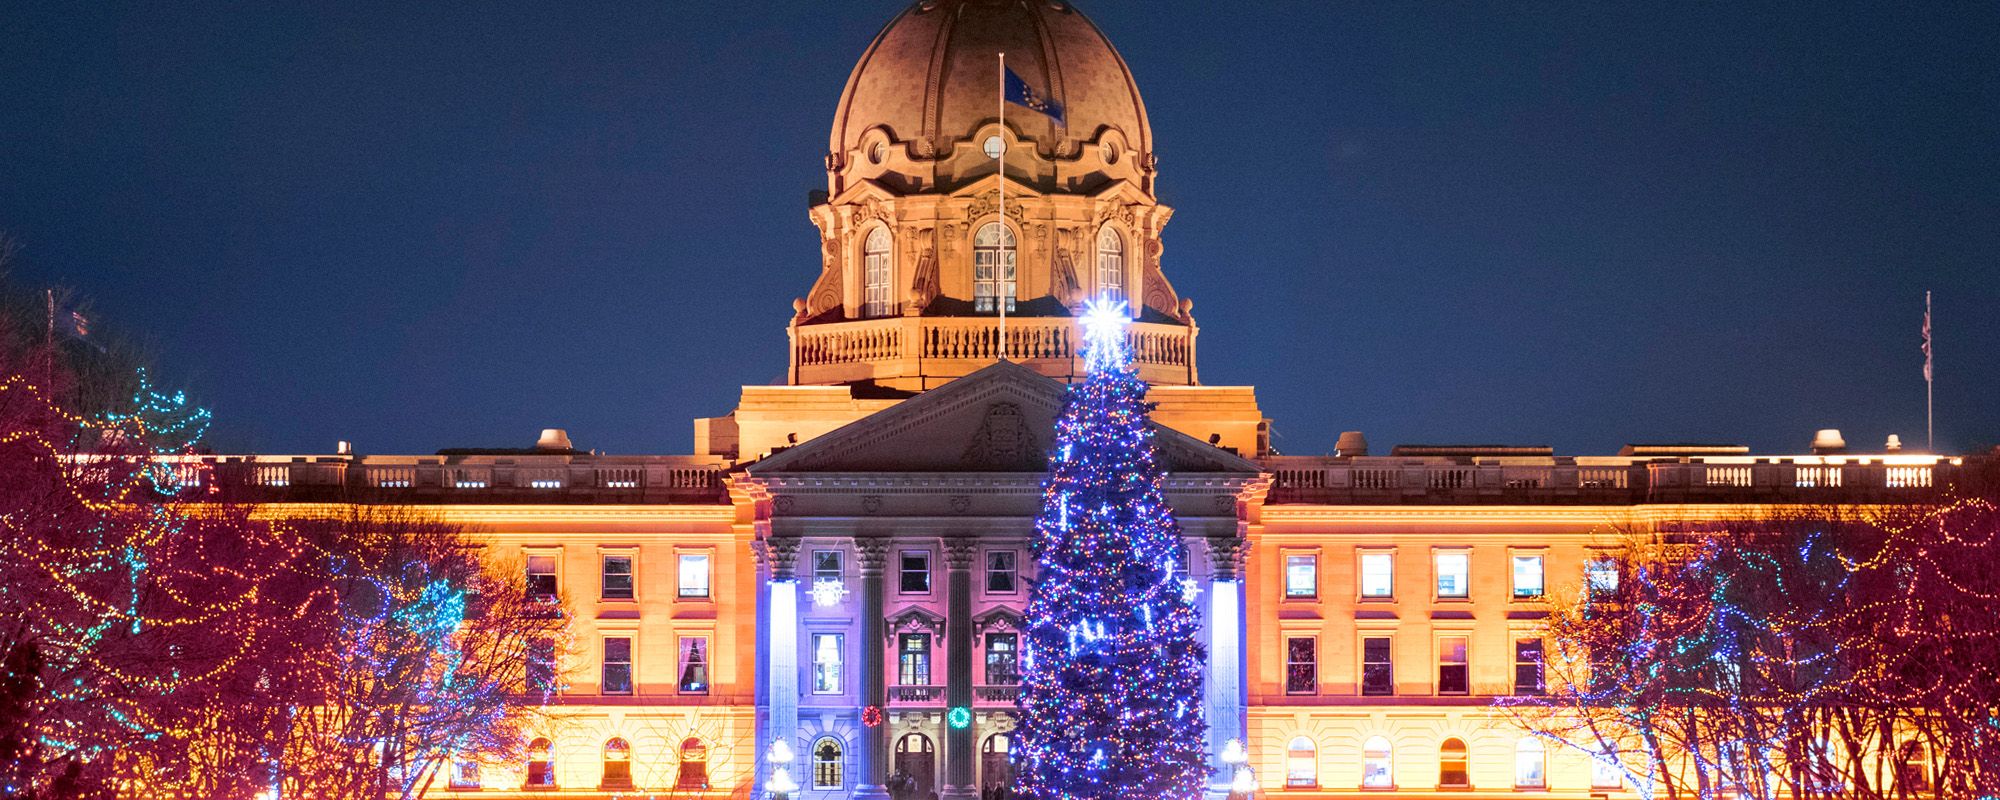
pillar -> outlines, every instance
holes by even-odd
[[[977,552],[974,541],[949,541],[945,542],[945,555],[948,568],[948,589],[946,631],[947,679],[945,693],[947,710],[962,708],[970,710],[973,699],[972,563]],[[976,798],[978,794],[975,777],[976,733],[971,724],[961,729],[947,723],[945,737],[945,770],[940,795],[941,800],[960,798]]]
[[[1209,672],[1206,684],[1206,710],[1211,778],[1206,796],[1212,800],[1227,796],[1233,775],[1231,768],[1219,759],[1229,739],[1241,739],[1248,745],[1246,719],[1247,697],[1243,680],[1245,671],[1243,558],[1248,545],[1240,536],[1209,538],[1211,578],[1208,594],[1209,650]]]
[[[861,626],[859,648],[860,702],[864,708],[871,706],[884,710],[885,719],[882,725],[870,729],[857,718],[858,735],[855,742],[860,770],[852,797],[858,800],[885,800],[889,797],[885,784],[888,773],[885,652],[887,644],[885,598],[885,571],[889,549],[888,540],[880,538],[857,538],[855,542],[858,558],[862,591]]]
[[[768,729],[757,745],[755,755],[758,760],[756,791],[761,794],[764,779],[768,778],[774,766],[762,760],[773,740],[786,739],[795,753],[803,754],[807,749],[799,739],[798,707],[800,702],[798,652],[799,648],[798,585],[795,568],[800,541],[773,537],[765,542],[765,555],[770,571],[768,583],[768,633],[766,678],[769,715]],[[795,759],[790,768],[793,780],[804,780],[799,770],[799,761]]]

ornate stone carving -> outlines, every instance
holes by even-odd
[[[939,262],[935,248],[935,230],[926,227],[910,236],[911,245],[919,255],[912,278],[908,310],[912,313],[919,313],[931,303],[941,293],[941,279],[939,273]]]
[[[890,544],[886,538],[855,538],[854,545],[857,555],[857,563],[861,574],[882,574],[887,563]]]
[[[1214,580],[1237,580],[1242,576],[1244,563],[1249,551],[1248,540],[1240,536],[1230,535],[1207,538],[1207,542]]]
[[[795,570],[801,543],[799,539],[787,537],[769,537],[753,543],[753,551],[768,569],[770,577],[775,580],[791,579],[796,577]]]
[[[1046,461],[1019,405],[1011,402],[1000,402],[989,405],[987,415],[962,454],[961,461],[965,466],[995,471],[1037,468]]]
[[[944,544],[946,563],[949,569],[956,571],[971,569],[977,550],[976,542],[966,540],[947,540]]]
[[[970,508],[972,503],[972,497],[965,495],[957,495],[950,497],[949,502],[950,508],[954,513],[963,514],[967,512]]]
[[[773,504],[774,509],[779,513],[789,513],[796,507],[796,498],[789,496],[780,496],[774,499]]]
[[[873,514],[879,512],[883,505],[883,498],[879,495],[868,495],[861,498],[861,504],[862,508],[865,513]]]

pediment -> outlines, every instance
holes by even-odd
[[[1002,361],[748,466],[751,475],[789,473],[1046,472],[1055,420],[1061,411],[1066,385],[1020,365]],[[1156,426],[1155,443],[1165,467],[1171,472],[1258,474],[1258,465],[1171,429]]]

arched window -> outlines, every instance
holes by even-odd
[[[1014,233],[999,221],[982,226],[974,238],[974,290],[975,312],[997,312],[996,298],[1004,297],[1007,311],[1015,310],[1017,249]]]
[[[1439,786],[1444,787],[1469,787],[1469,756],[1466,744],[1461,739],[1451,738],[1444,741],[1440,747],[1440,773]]]
[[[1006,733],[997,733],[987,737],[982,747],[981,768],[981,787],[995,789],[1013,786],[1013,775],[1011,757],[1011,735]]]
[[[864,244],[863,267],[864,284],[862,313],[864,317],[881,317],[890,315],[894,307],[893,290],[893,270],[891,264],[891,237],[886,227],[877,227],[869,235]]]
[[[605,743],[603,755],[603,775],[600,786],[609,789],[629,789],[633,787],[631,775],[630,754],[630,744],[622,738],[613,738]]]
[[[1545,748],[1537,738],[1526,737],[1519,740],[1516,747],[1516,765],[1515,786],[1521,788],[1546,788],[1545,767]]]
[[[707,768],[708,748],[699,737],[690,737],[683,740],[679,749],[680,762],[676,782],[676,789],[708,789],[708,772]]]
[[[812,747],[813,789],[838,789],[843,786],[844,752],[839,742],[831,736],[825,736],[815,741]]]
[[[1913,793],[1930,791],[1930,783],[1931,765],[1927,750],[1923,742],[1911,739],[1903,744],[1898,761],[1898,780],[1902,787],[1909,789]]]
[[[1299,736],[1289,742],[1286,752],[1286,780],[1285,785],[1289,788],[1309,788],[1318,786],[1316,748],[1314,743],[1309,737]]]
[[[555,787],[555,772],[552,759],[552,746],[549,740],[542,738],[532,740],[528,748],[528,759],[526,787]]]
[[[1123,239],[1116,230],[1107,225],[1100,230],[1097,245],[1097,275],[1098,293],[1105,302],[1116,302],[1125,300],[1125,264]]]
[[[1388,739],[1379,736],[1368,739],[1363,745],[1363,767],[1362,786],[1366,788],[1390,788],[1395,786],[1393,772],[1393,759]]]

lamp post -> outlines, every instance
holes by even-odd
[[[788,800],[791,794],[799,790],[800,786],[789,774],[790,765],[795,756],[787,740],[781,738],[774,741],[767,751],[766,760],[771,766],[771,773],[764,787],[771,800]]]
[[[1253,770],[1247,766],[1249,758],[1246,748],[1241,740],[1232,738],[1226,744],[1220,758],[1233,773],[1229,785],[1228,800],[1250,800],[1255,796],[1256,782]]]

